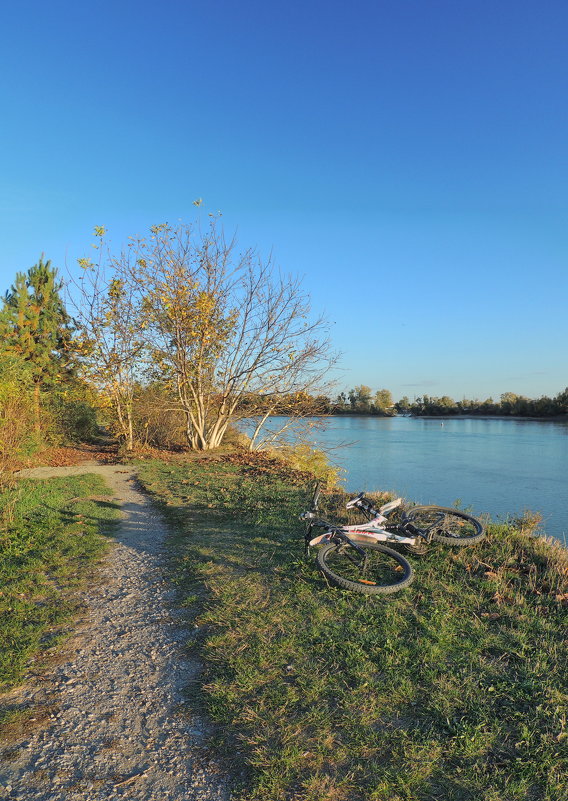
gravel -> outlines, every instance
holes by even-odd
[[[114,545],[101,568],[98,582],[84,593],[85,613],[78,630],[65,647],[65,661],[42,676],[33,678],[18,691],[18,702],[41,705],[50,711],[46,727],[28,733],[5,750],[0,765],[0,798],[42,801],[93,801],[124,798],[154,801],[229,801],[228,779],[206,750],[207,729],[203,721],[189,710],[186,688],[198,677],[199,665],[182,651],[189,634],[171,608],[172,593],[164,579],[163,562],[167,526],[146,497],[136,487],[136,472],[123,466],[90,464],[80,466],[26,470],[19,475],[41,478],[92,472],[103,476],[122,505],[123,515]]]

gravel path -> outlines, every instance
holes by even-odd
[[[97,801],[101,799],[139,799],[145,801],[227,801],[230,797],[225,778],[203,749],[205,732],[201,721],[179,710],[185,699],[183,689],[196,675],[199,667],[179,650],[188,635],[167,607],[171,599],[163,575],[162,559],[167,526],[143,494],[136,489],[136,473],[124,466],[90,464],[77,467],[43,468],[23,471],[19,474],[41,478],[92,472],[103,475],[124,510],[117,538],[101,570],[100,582],[85,593],[86,612],[78,631],[65,650],[67,660],[18,692],[18,700],[53,706],[47,727],[30,734],[7,749],[0,765],[0,798],[45,801]]]

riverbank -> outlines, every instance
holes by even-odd
[[[489,420],[534,421],[568,422],[568,414],[538,417],[533,416],[511,415],[467,414],[440,414],[436,415],[400,414],[380,414],[369,412],[339,412],[316,415],[312,415],[315,417],[344,418],[363,418],[386,419],[399,417],[415,419],[454,420]]]
[[[302,527],[296,516],[306,507],[310,490],[306,475],[278,467],[260,455],[238,457],[181,457],[166,464],[151,459],[140,466],[140,480],[172,523],[170,574],[178,589],[178,603],[198,624],[188,644],[205,664],[201,694],[202,706],[217,725],[216,741],[229,756],[234,772],[245,770],[239,799],[270,801],[292,798],[302,801],[408,801],[480,798],[495,801],[561,801],[568,793],[567,733],[560,699],[565,697],[566,551],[509,524],[490,524],[488,538],[477,546],[457,551],[435,545],[423,559],[411,558],[417,578],[410,588],[389,598],[366,599],[328,586],[311,561],[302,556]],[[345,497],[338,491],[326,496],[321,514],[340,520]]]
[[[406,415],[414,419],[451,420],[502,420],[521,421],[544,422],[564,422],[568,423],[568,415],[559,415],[547,417],[535,417],[512,415],[489,415],[463,414],[461,415]]]
[[[463,418],[459,419],[403,417],[384,418],[352,416],[327,417],[309,433],[313,446],[327,452],[344,477],[346,489],[354,492],[384,488],[417,502],[452,506],[458,501],[478,515],[488,515],[494,519],[504,521],[510,516],[517,516],[526,509],[542,514],[543,531],[565,543],[568,532],[565,498],[565,476],[568,472],[568,424],[563,422],[539,422],[524,420]]]

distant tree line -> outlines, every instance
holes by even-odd
[[[475,400],[464,399],[457,401],[446,395],[439,397],[424,395],[411,401],[406,395],[394,403],[391,391],[384,389],[374,392],[367,385],[359,385],[346,392],[339,393],[334,399],[322,395],[315,397],[305,394],[287,397],[274,413],[296,415],[332,415],[353,414],[387,416],[403,415],[416,416],[505,416],[547,418],[560,416],[568,414],[568,387],[553,398],[545,396],[536,399],[532,399],[510,392],[503,393],[498,401],[489,398],[484,400]],[[254,403],[258,406],[259,400],[255,399]]]
[[[457,402],[448,396],[434,397],[424,395],[411,401],[405,396],[394,405],[398,413],[416,416],[448,416],[452,415],[485,416],[510,416],[544,418],[560,416],[568,414],[568,387],[553,398],[545,396],[533,399],[510,392],[503,393],[497,402],[490,397],[484,401],[464,399]]]
[[[391,392],[385,388],[374,392],[367,385],[358,385],[346,392],[339,393],[334,399],[329,396],[321,394],[313,396],[305,392],[290,394],[281,396],[277,404],[271,407],[271,414],[300,416],[353,414],[387,416],[393,416],[397,414],[397,409]],[[262,397],[252,395],[244,402],[249,404],[252,410],[257,410],[269,406],[268,400],[263,402]]]

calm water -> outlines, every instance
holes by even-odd
[[[326,429],[312,433],[314,444],[327,448],[349,442],[354,444],[330,452],[330,459],[345,470],[346,488],[351,491],[386,489],[418,502],[452,505],[458,500],[478,513],[489,513],[493,518],[502,520],[528,509],[543,513],[545,532],[564,541],[568,532],[568,422],[485,419],[458,419],[444,420],[415,418],[333,417],[326,419]]]

